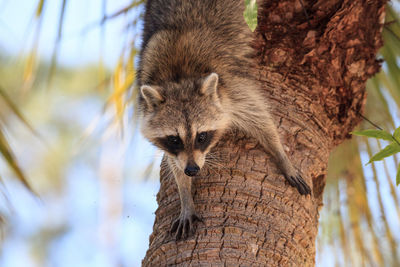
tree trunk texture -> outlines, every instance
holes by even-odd
[[[366,96],[365,87],[366,80],[379,70],[380,65],[375,55],[382,44],[381,34],[385,16],[385,0],[322,0],[316,1],[298,0],[270,1],[264,0],[259,8],[258,27],[255,33],[254,46],[258,52],[256,72],[263,83],[266,97],[286,151],[295,166],[300,169],[307,183],[312,186],[313,196],[301,196],[296,189],[288,185],[270,156],[254,141],[237,132],[229,133],[211,152],[219,158],[212,168],[205,167],[193,182],[195,208],[205,222],[198,223],[195,235],[187,240],[176,242],[169,232],[171,224],[180,212],[179,197],[174,179],[163,164],[161,171],[161,187],[157,196],[158,208],[148,251],[143,261],[143,266],[314,266],[316,252],[315,241],[318,230],[319,209],[322,205],[322,198],[326,177],[328,158],[331,150],[345,139],[350,137],[349,133],[359,122]]]

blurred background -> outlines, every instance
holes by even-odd
[[[146,252],[157,206],[155,197],[159,188],[159,165],[162,154],[140,137],[134,117],[134,93],[129,90],[134,80],[137,49],[140,45],[141,17],[143,13],[143,1],[121,0],[51,0],[0,0],[0,153],[0,218],[2,223],[0,265],[9,267],[48,266],[139,266]],[[366,165],[372,155],[389,144],[385,141],[358,137],[345,142],[332,154],[320,222],[320,228],[317,243],[317,266],[400,266],[400,190],[396,183],[396,172],[399,167],[399,155]],[[367,83],[368,97],[365,116],[380,127],[392,133],[400,124],[399,112],[400,96],[400,45],[399,2],[390,2],[388,8],[386,23],[383,33],[385,44],[378,56],[384,60],[382,71]],[[375,128],[365,120],[358,128],[363,129]]]

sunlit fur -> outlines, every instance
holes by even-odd
[[[178,238],[184,234],[187,223],[191,223],[191,219],[195,213],[191,192],[191,177],[185,176],[184,168],[193,161],[201,168],[205,164],[207,154],[219,139],[228,129],[235,128],[258,140],[265,150],[271,153],[288,182],[297,188],[301,194],[310,194],[310,189],[288,159],[282,147],[276,128],[273,123],[260,84],[254,76],[256,72],[253,67],[254,51],[250,46],[252,34],[243,18],[244,0],[147,0],[144,22],[144,34],[137,79],[140,90],[138,104],[142,121],[142,133],[146,138],[166,152],[167,161],[178,185],[181,202],[181,215],[172,227]],[[194,143],[197,134],[206,131],[215,131],[212,141],[204,151],[195,148]],[[168,136],[179,136],[183,143],[183,148],[174,154],[165,149],[165,141]]]

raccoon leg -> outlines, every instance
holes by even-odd
[[[170,230],[171,234],[175,233],[176,240],[185,239],[194,234],[195,230],[195,221],[201,221],[200,217],[196,214],[192,196],[191,194],[192,178],[186,175],[182,171],[177,168],[170,165],[172,170],[178,187],[181,205],[181,211],[179,216],[172,225]]]
[[[283,149],[277,130],[268,112],[264,111],[253,114],[248,114],[252,120],[241,120],[233,123],[236,125],[247,134],[257,139],[259,143],[263,146],[265,150],[273,156],[278,166],[291,186],[296,187],[301,195],[311,194],[311,190],[298,171],[293,166]]]

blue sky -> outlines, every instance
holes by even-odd
[[[67,65],[79,65],[98,62],[101,53],[107,66],[113,67],[118,59],[121,49],[126,41],[124,27],[128,20],[132,18],[132,14],[126,17],[120,16],[114,19],[108,21],[105,25],[104,45],[102,53],[100,45],[101,37],[101,31],[99,26],[89,27],[102,19],[102,8],[99,0],[69,0],[66,7],[62,39],[59,56],[59,63]],[[32,46],[34,31],[34,14],[38,1],[34,0],[20,0],[14,1],[4,0],[0,0],[0,49],[4,53],[16,55],[28,53]],[[58,23],[61,7],[61,1],[47,0],[44,9],[44,18],[42,24],[42,29],[40,34],[39,49],[40,55],[45,59],[50,59],[56,38]],[[113,0],[107,2],[107,14],[112,14],[129,4],[130,0]]]

